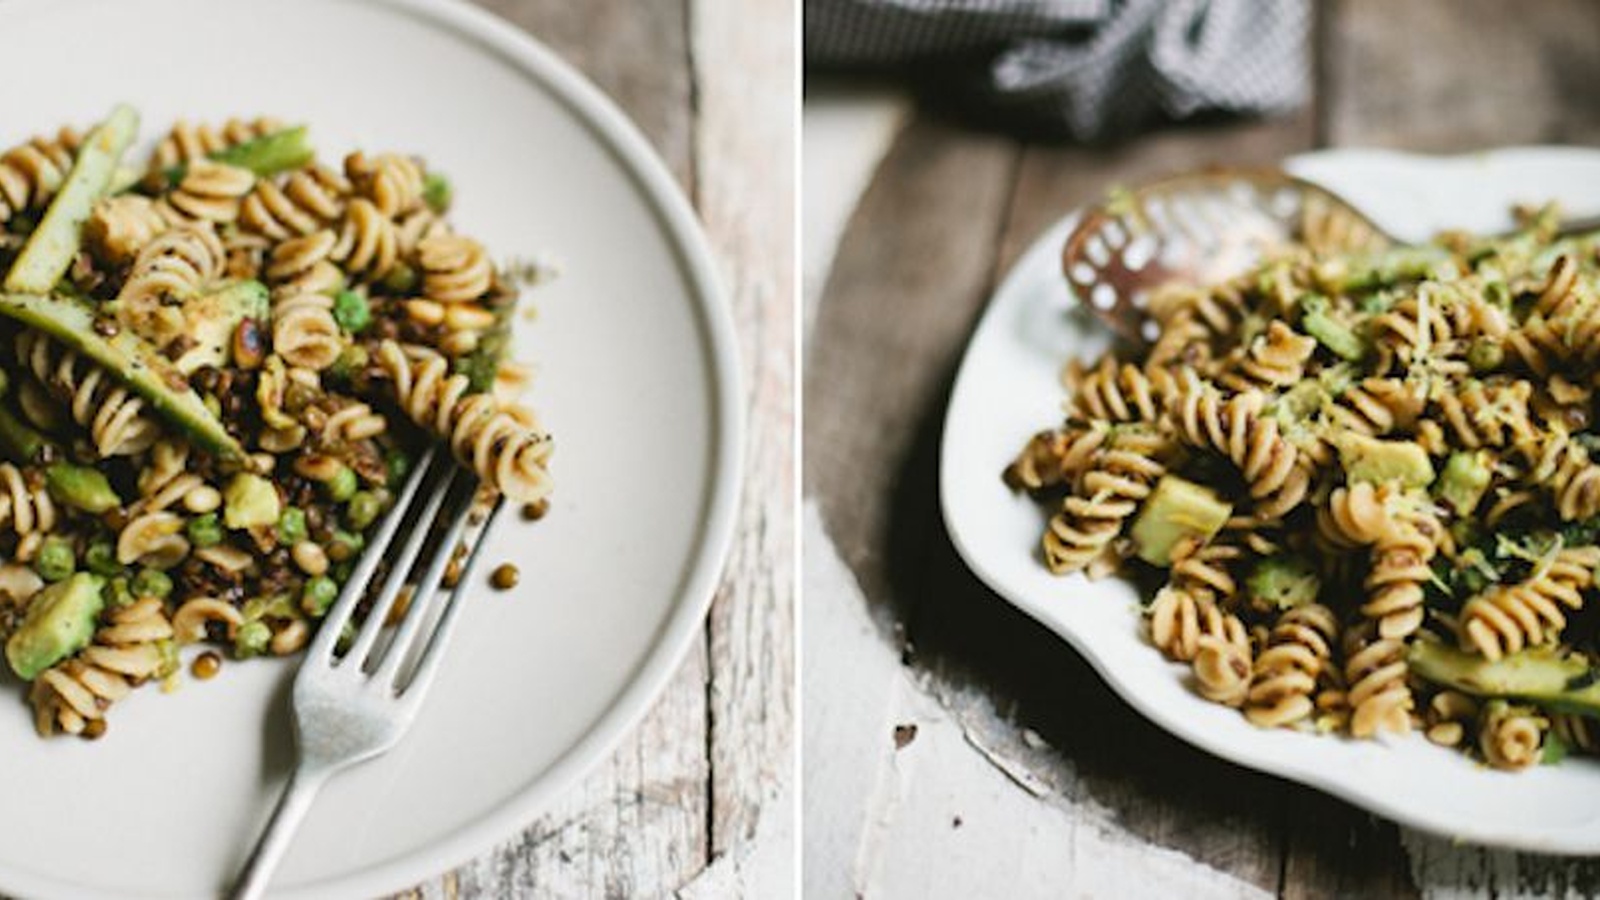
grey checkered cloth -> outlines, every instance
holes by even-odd
[[[890,68],[930,76],[942,95],[982,108],[985,114],[1013,123],[1090,139],[1122,134],[1161,116],[1181,119],[1202,111],[1271,114],[1296,108],[1308,95],[1307,37],[1311,15],[1310,0],[805,0],[806,63],[814,69]]]

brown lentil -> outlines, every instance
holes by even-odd
[[[213,651],[206,651],[195,658],[191,665],[191,672],[194,677],[200,680],[208,680],[214,677],[220,670],[223,661],[220,655]]]
[[[520,572],[514,564],[506,563],[499,566],[492,572],[490,580],[493,587],[499,590],[510,590],[518,584],[520,577]]]
[[[107,729],[107,725],[104,719],[91,719],[86,723],[82,732],[82,737],[89,740],[96,740],[102,737],[105,733]]]
[[[548,513],[550,505],[548,499],[542,499],[526,504],[522,508],[522,515],[525,520],[532,521],[537,521],[545,517]]]
[[[409,583],[401,588],[392,605],[385,620],[385,625],[390,626],[398,625],[404,619],[415,596],[415,587]]]

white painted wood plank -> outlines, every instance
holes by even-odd
[[[815,506],[807,504],[803,525],[804,659],[805,896],[810,900],[881,900],[998,897],[1021,900],[1068,897],[1171,897],[1263,900],[1271,894],[1179,852],[1153,845],[1117,825],[1111,812],[1085,799],[1067,775],[1063,784],[1032,775],[1027,763],[998,756],[985,735],[969,732],[956,712],[969,703],[988,703],[983,697],[940,697],[900,665],[896,651],[874,625],[852,574],[831,546]]]
[[[695,198],[727,287],[740,340],[747,435],[739,526],[725,579],[710,617],[711,850],[713,857],[738,852],[753,839],[764,808],[795,772],[794,709],[794,500],[795,126],[797,119],[795,0],[695,0],[690,7],[690,36],[696,83]],[[793,881],[792,865],[785,879],[766,872],[767,881]]]
[[[885,748],[892,747],[893,719],[901,678],[898,661],[888,652],[867,613],[851,573],[836,556],[822,528],[820,513],[808,502],[803,519],[802,631],[803,713],[802,799],[804,896],[818,900],[857,897],[866,887],[857,863],[870,834],[869,810],[880,805],[867,802],[877,785],[887,777]]]

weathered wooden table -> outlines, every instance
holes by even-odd
[[[793,534],[793,146],[795,34],[793,0],[580,0],[487,0],[481,4],[532,33],[596,82],[634,119],[679,179],[706,227],[733,308],[739,334],[747,426],[745,487],[733,553],[704,632],[655,708],[606,762],[539,819],[492,853],[403,895],[415,898],[575,898],[718,897],[746,893],[739,885],[787,880],[793,873],[742,871],[759,822],[764,833],[784,811],[774,801],[791,779],[794,747],[792,686],[794,669]]]
[[[805,359],[807,882],[831,887],[809,896],[926,897],[1190,896],[1391,897],[1485,892],[1494,896],[1597,895],[1600,863],[1461,847],[1404,830],[1315,791],[1235,767],[1171,738],[1124,705],[1067,645],[990,593],[962,566],[942,526],[937,491],[938,440],[948,389],[965,342],[996,280],[1047,225],[1108,187],[1215,162],[1266,162],[1320,146],[1367,145],[1453,152],[1503,144],[1593,141],[1600,133],[1600,5],[1574,0],[1503,3],[1492,0],[1341,0],[1320,5],[1314,40],[1314,101],[1298,115],[1278,121],[1172,127],[1108,149],[1028,144],[918,114],[894,142],[846,230],[820,303]],[[891,646],[902,657],[895,687],[866,663],[850,685],[812,693],[830,653],[814,644],[824,632],[841,644],[859,640],[826,614],[827,590],[862,597],[876,628],[868,643]],[[817,744],[835,740],[817,719],[843,720],[864,705],[874,706],[870,754],[845,770],[812,758]],[[855,815],[815,794],[820,785],[856,784]],[[987,765],[1005,777],[981,790],[957,783]],[[812,811],[827,808],[835,820],[813,823]],[[835,847],[815,838],[826,824]]]

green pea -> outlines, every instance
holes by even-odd
[[[35,559],[35,569],[42,579],[51,582],[63,581],[74,573],[76,565],[75,555],[69,539],[52,535],[44,540]]]
[[[89,571],[94,574],[109,578],[121,574],[123,570],[121,565],[116,558],[114,546],[107,540],[96,540],[90,544],[85,553],[84,562]]]
[[[428,172],[424,178],[423,198],[426,204],[436,213],[443,213],[450,205],[453,192],[451,184],[447,177],[438,172]]]
[[[266,649],[271,637],[271,629],[262,621],[252,621],[242,624],[236,632],[234,650],[235,654],[238,658],[243,659],[262,654]]]
[[[154,597],[163,599],[170,595],[173,589],[173,582],[170,576],[160,570],[146,567],[140,570],[133,580],[131,586],[133,594],[138,597]]]
[[[339,585],[333,578],[323,575],[311,578],[306,582],[302,596],[302,608],[308,615],[321,618],[337,598],[339,593]]]
[[[305,512],[298,507],[288,506],[282,511],[277,526],[277,534],[279,542],[284,545],[291,545],[305,539],[308,533]]]
[[[359,486],[357,477],[354,471],[347,466],[342,466],[332,478],[323,484],[330,498],[337,502],[345,502],[350,500],[357,491]]]
[[[341,653],[348,651],[353,644],[357,634],[357,628],[354,621],[346,621],[340,632],[339,636],[336,642],[336,650]]]
[[[383,286],[394,294],[406,294],[415,289],[418,279],[416,271],[406,263],[400,262],[394,265],[385,276],[382,282]]]
[[[382,504],[377,494],[370,491],[362,490],[355,493],[349,500],[346,512],[346,518],[351,527],[357,530],[365,530],[378,518],[382,511]]]
[[[327,373],[335,379],[349,381],[361,370],[367,366],[370,360],[370,356],[367,350],[359,344],[353,344],[343,349],[330,368]]]
[[[347,332],[354,334],[362,331],[370,325],[372,317],[368,299],[353,291],[345,290],[336,295],[333,308],[333,315],[339,326]]]
[[[113,607],[124,607],[132,604],[136,598],[129,586],[129,580],[124,576],[118,576],[111,579],[108,583],[106,591],[107,602]]]
[[[1504,350],[1496,341],[1486,338],[1480,338],[1473,341],[1468,347],[1467,360],[1473,371],[1480,373],[1492,371],[1499,368],[1504,361]]]
[[[392,447],[385,452],[385,462],[388,484],[396,487],[402,483],[411,470],[412,464],[411,458],[398,447]]]
[[[221,542],[224,536],[224,529],[217,514],[213,512],[191,519],[186,526],[186,531],[191,542],[194,546],[203,548],[213,546]]]
[[[364,546],[364,539],[362,535],[337,528],[325,549],[329,559],[336,563],[341,563],[353,559]]]

